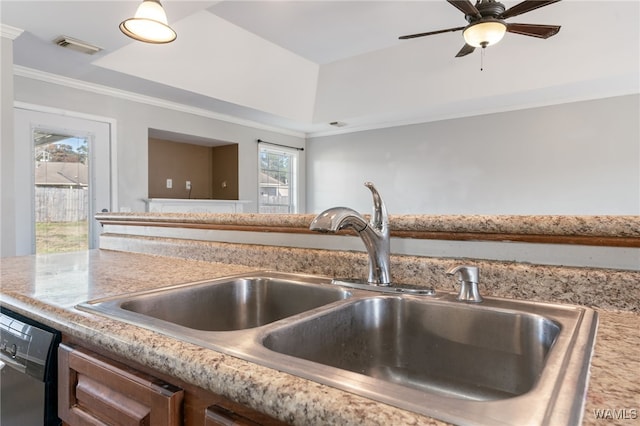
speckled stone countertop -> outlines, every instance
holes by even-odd
[[[451,233],[514,234],[569,236],[613,237],[640,238],[640,216],[571,216],[549,215],[389,215],[389,223],[391,231],[409,231]],[[95,218],[100,221],[107,221],[111,220],[177,223],[187,224],[235,225],[240,226],[292,228],[307,229],[315,216],[311,214],[281,214],[275,215],[246,213],[240,214],[184,213],[99,213]]]
[[[391,254],[390,261],[392,283],[425,286],[455,292],[456,281],[446,274],[447,270],[464,262],[480,268],[482,291],[494,296],[538,301],[575,304],[606,309],[628,310],[640,313],[639,270],[623,270],[581,267],[552,266],[518,262],[403,255]],[[343,278],[366,278],[368,270],[368,257],[366,253],[340,250],[324,250],[304,248],[231,243],[190,239],[152,237],[104,233],[101,237],[101,247],[112,250],[165,256],[247,266],[257,269],[267,269]]]
[[[397,425],[443,425],[439,421],[229,356],[170,338],[138,327],[76,310],[74,306],[78,303],[97,298],[256,270],[247,266],[99,250],[86,252],[2,259],[0,274],[2,289],[2,305],[47,324],[77,338],[102,347],[120,356],[134,360],[198,386],[220,394],[277,418],[294,424]],[[640,408],[640,362],[638,349],[640,342],[640,314],[633,312],[598,309],[600,324],[592,368],[584,420],[586,425],[615,424],[608,418],[623,409],[629,417]],[[638,419],[616,420],[617,424],[637,424]],[[606,420],[597,419],[597,409]]]

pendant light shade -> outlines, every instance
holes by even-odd
[[[506,32],[507,27],[502,21],[490,19],[491,20],[482,20],[469,26],[464,30],[463,34],[466,44],[475,47],[484,47],[498,43],[503,37]]]
[[[134,39],[145,42],[159,44],[172,42],[176,39],[177,35],[175,31],[168,26],[166,14],[159,0],[144,0],[137,10],[134,17],[123,21],[120,25],[120,30],[126,35]]]

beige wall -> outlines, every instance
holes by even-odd
[[[238,144],[233,144],[214,147],[149,138],[149,189],[148,198],[203,199],[238,199]],[[167,179],[172,179],[172,188],[168,189],[166,183]],[[191,191],[186,189],[186,181],[191,181]],[[225,181],[226,187],[222,186]]]
[[[149,138],[149,198],[194,198],[207,199],[211,198],[211,169],[212,153],[210,147]],[[172,179],[174,186],[170,189],[166,188],[166,179]],[[192,187],[190,195],[185,186],[187,180],[191,182]]]
[[[239,192],[238,177],[238,144],[232,144],[230,145],[218,146],[212,148],[212,199],[237,200]]]

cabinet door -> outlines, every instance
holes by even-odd
[[[68,425],[181,425],[183,391],[172,385],[86,350],[60,344],[58,351],[58,415]]]
[[[288,424],[265,414],[257,411],[252,408],[212,392],[204,390],[188,384],[179,384],[184,388],[185,392],[184,400],[183,404],[185,425],[192,426],[285,426]]]

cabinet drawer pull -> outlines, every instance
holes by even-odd
[[[205,426],[260,426],[259,424],[235,412],[216,404],[207,407],[205,414]]]

